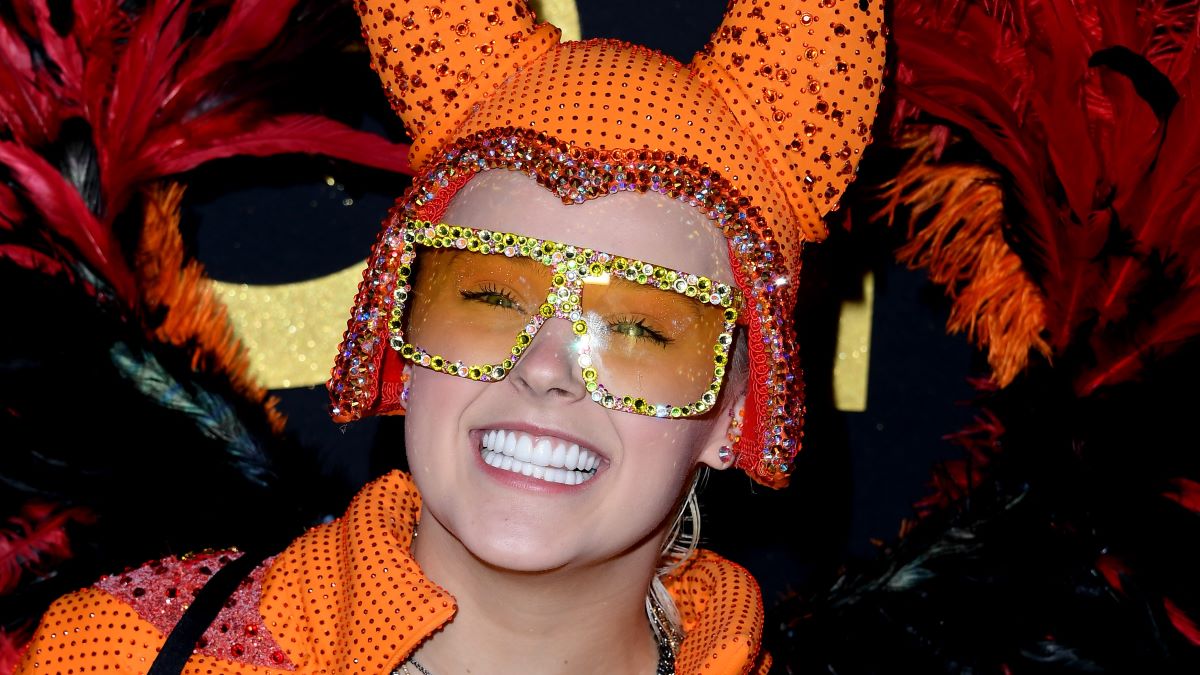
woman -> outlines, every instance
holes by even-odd
[[[216,553],[159,563],[112,578],[60,601],[47,613],[21,670],[59,672],[96,666],[138,673],[187,660],[186,672],[244,672],[253,668],[372,673],[765,672],[770,660],[760,649],[762,605],[755,582],[740,568],[707,552],[691,552],[675,530],[700,467],[740,467],[761,484],[783,486],[799,446],[802,392],[790,325],[801,243],[823,236],[822,219],[851,178],[874,116],[883,65],[882,12],[866,3],[734,1],[713,39],[689,67],[640,47],[610,40],[564,43],[519,2],[400,3],[373,0],[357,3],[376,71],[414,139],[411,160],[419,178],[392,213],[370,258],[330,385],[336,422],[407,410],[406,435],[412,478],[395,472],[364,488],[342,519],[313,529],[271,560]]]

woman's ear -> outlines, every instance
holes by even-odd
[[[727,397],[728,404],[722,407],[718,418],[714,424],[699,458],[700,462],[716,470],[724,470],[733,465],[735,457],[734,451],[741,436],[746,394],[745,388],[740,388],[736,395]]]

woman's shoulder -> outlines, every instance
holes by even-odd
[[[677,671],[681,673],[704,672],[764,672],[770,660],[761,648],[764,613],[760,587],[745,568],[711,551],[700,549],[663,580],[675,603],[685,635],[677,657]]]

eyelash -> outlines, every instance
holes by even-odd
[[[674,341],[647,325],[644,318],[635,318],[631,316],[616,319],[609,324],[609,330],[637,340],[647,339],[664,348]],[[462,290],[459,295],[467,300],[480,302],[490,306],[502,308],[519,310],[520,307],[515,298],[506,290],[501,289],[491,284],[485,284],[479,290],[471,291]],[[623,324],[635,326],[641,331],[642,335],[628,335],[617,328]],[[503,298],[510,306],[499,303],[486,301],[490,297],[496,297]]]
[[[464,290],[460,291],[460,296],[467,300],[476,301],[492,306],[507,309],[520,310],[520,305],[509,291],[500,289],[491,284],[486,284],[476,291],[470,291]],[[503,298],[510,306],[499,303],[488,302],[484,299],[490,296]]]
[[[663,335],[649,326],[645,325],[645,319],[640,318],[636,319],[632,317],[626,317],[617,319],[609,324],[609,329],[614,332],[621,333],[615,328],[622,324],[631,324],[638,327],[645,334],[638,336],[628,336],[636,339],[648,339],[660,346],[665,347],[673,342],[674,340]]]

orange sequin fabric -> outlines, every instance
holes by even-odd
[[[435,221],[450,187],[476,171],[500,168],[525,172],[571,204],[623,190],[655,191],[702,208],[728,238],[738,284],[754,306],[747,319],[752,378],[736,463],[762,484],[784,486],[802,437],[803,393],[792,321],[802,244],[825,236],[823,216],[837,204],[870,137],[884,70],[883,12],[878,0],[734,0],[708,45],[687,65],[657,52],[613,39],[560,43],[557,28],[539,23],[522,2],[448,1],[425,3],[361,0],[356,3],[373,61],[390,101],[413,135],[412,161],[420,176],[398,210]],[[394,273],[385,235],[372,255],[330,383],[334,420],[347,421],[400,408],[381,404],[379,393],[396,379],[385,371],[386,331]]]
[[[408,551],[422,501],[407,475],[394,472],[366,486],[355,498],[343,518],[310,530],[274,559],[256,568],[215,622],[184,671],[189,674],[286,673],[353,673],[387,675],[423,642],[454,617],[457,605],[448,593],[424,577]],[[213,554],[182,560],[170,559],[103,580],[96,586],[61,598],[48,610],[16,672],[20,673],[146,673],[179,613],[195,590],[194,582],[218,569],[232,554]],[[676,658],[679,675],[737,675],[766,671],[770,659],[760,652],[763,610],[758,586],[744,569],[703,550],[665,581],[681,613],[687,635]]]

